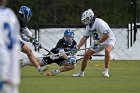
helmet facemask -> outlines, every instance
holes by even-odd
[[[70,46],[72,43],[74,37],[74,33],[73,30],[67,29],[64,31],[64,38],[67,45]]]
[[[90,25],[88,24],[92,23],[93,17],[94,19],[94,14],[92,10],[90,9],[87,10],[82,13],[81,20],[84,25]]]
[[[84,25],[86,25],[90,24],[90,22],[89,17],[85,17],[87,18],[81,20]]]

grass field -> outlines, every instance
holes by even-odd
[[[71,77],[71,75],[79,71],[80,69],[81,62],[78,63],[76,69],[73,70],[68,72],[58,74],[57,76],[47,76],[38,74],[35,68],[33,67],[26,67],[22,68],[21,73],[21,78],[20,93],[140,93],[140,61],[111,61],[110,68],[110,78],[106,78],[102,76],[102,73],[104,65],[103,61],[89,61],[88,66],[86,69],[85,77]],[[51,65],[50,66],[50,71],[53,69],[59,68],[57,65],[53,64]]]

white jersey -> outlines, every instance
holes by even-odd
[[[20,81],[19,64],[18,55],[19,57],[20,48],[18,38],[20,28],[18,20],[16,16],[12,10],[8,8],[0,7],[0,82],[3,81],[10,81],[12,84],[17,85],[18,85]]]
[[[116,41],[115,37],[112,31],[106,22],[99,18],[96,18],[94,22],[95,23],[91,25],[87,25],[86,27],[86,31],[84,35],[84,36],[89,37],[90,35],[93,39],[94,40],[98,40],[102,34],[107,33],[109,34],[109,38],[100,44],[106,45],[110,44],[114,46],[114,45]]]

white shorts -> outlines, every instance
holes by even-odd
[[[106,46],[107,45],[99,45],[95,47],[94,45],[89,48],[96,53],[98,53],[104,50]]]
[[[94,44],[90,46],[90,49],[96,53],[98,53],[102,51],[106,48],[107,45],[112,45],[114,47],[115,46],[115,42],[113,40],[111,41],[107,44],[100,44],[96,47],[95,48]]]

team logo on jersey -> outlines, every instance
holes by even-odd
[[[93,36],[93,40],[99,40],[99,36],[97,30],[95,28],[94,30],[90,30],[91,36],[92,38]]]

